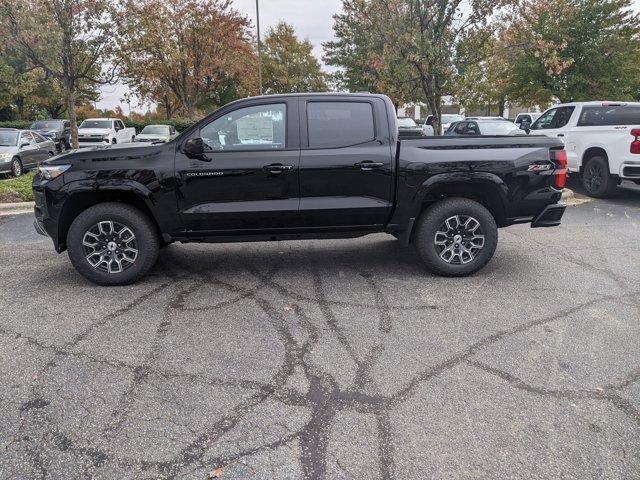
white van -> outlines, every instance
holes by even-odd
[[[568,157],[568,171],[581,174],[584,187],[588,195],[595,197],[605,197],[611,194],[623,178],[640,184],[640,102],[617,102],[593,101],[562,104],[546,110],[530,127],[530,134],[543,134],[547,136],[560,137],[564,142]]]

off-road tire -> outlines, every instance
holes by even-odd
[[[618,182],[616,178],[610,174],[608,162],[606,158],[601,156],[594,156],[588,160],[584,167],[582,174],[582,184],[588,196],[596,198],[605,198],[609,197],[615,193]]]
[[[70,261],[79,273],[89,280],[97,284],[106,286],[125,285],[133,283],[145,276],[154,265],[157,259],[160,245],[160,240],[156,228],[150,219],[142,212],[136,208],[126,204],[110,202],[95,205],[82,212],[72,223],[67,236],[67,247]],[[109,221],[128,227],[135,237],[137,252],[137,256],[133,262],[120,272],[115,273],[101,270],[93,266],[87,259],[87,252],[83,243],[86,233],[94,226],[102,222]]]
[[[492,215],[481,203],[465,198],[449,198],[438,202],[428,207],[423,213],[417,222],[414,240],[414,244],[421,259],[427,268],[432,272],[438,275],[450,277],[461,277],[474,274],[485,266],[493,256],[497,245],[498,237],[496,222]],[[436,233],[441,232],[441,228],[446,226],[447,219],[455,218],[464,219],[472,218],[479,223],[479,231],[483,237],[483,246],[477,251],[475,256],[468,254],[464,259],[469,263],[449,263],[441,257],[444,247],[436,244]],[[471,235],[461,235],[461,243],[466,243],[472,240]]]

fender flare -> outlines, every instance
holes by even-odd
[[[76,180],[64,185],[60,192],[63,197],[63,201],[59,208],[59,218],[57,219],[58,231],[58,238],[54,242],[57,251],[59,252],[65,249],[66,232],[71,222],[66,217],[70,211],[75,212],[72,201],[82,195],[93,193],[99,195],[106,192],[122,192],[130,196],[134,196],[143,203],[147,211],[145,213],[151,215],[151,220],[159,225],[158,220],[154,214],[155,202],[153,192],[144,185],[136,181],[129,179],[105,179],[103,180],[97,179],[91,180]],[[80,211],[85,209],[76,209]]]
[[[414,225],[424,208],[425,203],[432,203],[442,199],[442,190],[449,196],[458,196],[462,197],[471,193],[477,195],[488,196],[491,200],[490,210],[496,218],[497,223],[501,223],[506,216],[508,202],[507,198],[508,188],[502,179],[497,175],[486,172],[458,172],[437,174],[427,179],[416,189],[409,206],[404,230],[400,238],[401,242],[405,245],[409,244]]]

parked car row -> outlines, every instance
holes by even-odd
[[[56,147],[54,142],[35,131],[28,130],[8,129],[2,128],[0,131],[0,173],[15,176],[19,176],[27,170],[35,168],[41,163],[56,153]]]
[[[543,135],[563,140],[568,157],[568,172],[579,174],[586,192],[592,197],[606,197],[613,193],[622,180],[628,180],[640,185],[640,102],[614,102],[592,101],[561,104],[551,107],[529,126],[523,124],[524,131],[532,135]]]
[[[71,148],[71,121],[62,119],[35,120],[28,129],[23,130],[8,128],[0,129],[0,174],[18,176],[27,171],[36,167],[47,158],[63,152]],[[156,143],[168,142],[177,137],[178,133],[173,126],[158,124],[145,126],[139,135],[134,128],[127,128],[122,120],[115,118],[93,118],[84,120],[78,127],[78,140],[80,148],[93,147],[133,142]]]

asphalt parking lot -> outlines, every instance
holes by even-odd
[[[413,252],[383,234],[352,240],[223,245],[173,245],[164,250],[152,276],[133,287],[101,288],[89,284],[74,271],[65,255],[55,255],[49,241],[33,233],[30,214],[0,218],[0,479],[135,479],[167,478],[204,479],[217,467],[222,479],[332,479],[505,478],[628,479],[640,477],[640,187],[622,189],[614,199],[593,201],[569,207],[562,227],[542,230],[519,226],[501,230],[497,253],[487,268],[469,279],[443,279],[426,274]]]

